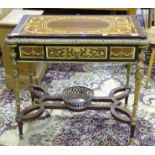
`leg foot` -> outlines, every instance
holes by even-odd
[[[17,124],[18,123],[19,137],[21,139],[23,139],[23,118],[21,114],[17,114],[16,119]]]
[[[134,136],[136,125],[131,125],[130,132],[130,136],[129,145],[133,145],[134,143]]]
[[[20,140],[21,140],[25,139],[23,137],[23,135],[19,135]]]
[[[23,122],[18,122],[19,137],[21,139],[23,139]]]
[[[130,145],[129,146],[134,144],[134,138],[130,138],[128,144],[126,145]]]

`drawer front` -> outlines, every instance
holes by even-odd
[[[135,47],[116,47],[118,46],[114,47],[115,46],[111,47],[110,48],[110,52],[109,59],[112,60],[134,60],[135,58]]]
[[[43,46],[19,46],[19,57],[22,59],[44,59],[44,50]]]
[[[81,47],[75,46],[77,47],[72,46],[62,47],[58,46],[60,47],[52,46],[47,46],[46,49],[46,57],[47,59],[60,60],[106,60],[107,58],[107,47],[97,47],[95,46],[83,47],[79,46]]]

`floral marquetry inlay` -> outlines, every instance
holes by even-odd
[[[136,29],[134,25],[131,17],[127,16],[32,16],[27,22],[19,33],[26,35],[32,34],[35,35],[57,35],[61,34],[61,35],[65,34],[69,34],[73,35],[77,34],[80,35],[89,34],[110,35],[117,35],[121,34],[138,35]]]
[[[36,59],[34,58],[43,59],[44,57],[44,48],[41,46],[20,46],[19,49],[20,54],[20,58],[24,59],[28,59],[26,58],[31,59]]]
[[[107,47],[102,47],[104,46],[98,47],[77,47],[72,46],[62,47],[61,47],[50,46],[46,47],[46,55],[47,59],[57,59],[55,60],[61,59],[59,60],[63,59],[78,60],[83,60],[87,59],[88,61],[88,59],[93,60],[103,60],[107,59]]]
[[[134,60],[135,58],[135,47],[110,47],[110,59],[113,60],[120,60],[118,59],[123,60]]]

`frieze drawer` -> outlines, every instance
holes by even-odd
[[[22,59],[37,59],[35,58],[40,59],[44,59],[44,50],[43,46],[19,46],[19,55],[20,53],[19,57]]]
[[[135,47],[116,47],[112,46],[114,47],[110,47],[110,57],[109,55],[110,60],[134,60],[135,58]]]
[[[52,46],[47,46],[46,49],[46,57],[47,59],[60,60],[106,60],[107,58],[107,47],[102,47],[104,46],[98,47],[94,46],[84,47],[72,46],[62,47],[58,46],[60,47]]]

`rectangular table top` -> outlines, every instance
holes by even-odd
[[[134,16],[122,15],[68,15],[54,15],[44,16],[46,15],[39,16],[31,15],[33,16],[26,15],[28,16],[23,16],[22,20],[20,22],[17,26],[8,36],[8,38],[43,38],[41,37],[48,38],[113,38],[123,38],[132,39],[136,38],[145,39],[146,37],[141,27]]]
[[[138,23],[134,16],[129,16],[125,15],[121,16],[115,15],[90,15],[62,15],[60,16],[52,15],[50,16],[24,16],[21,21],[16,27],[8,36],[6,42],[14,48],[17,55],[16,60],[21,61],[83,61],[81,62],[94,61],[100,62],[107,61],[136,61],[138,57],[140,47],[145,47],[148,45],[148,41],[141,27]]]

